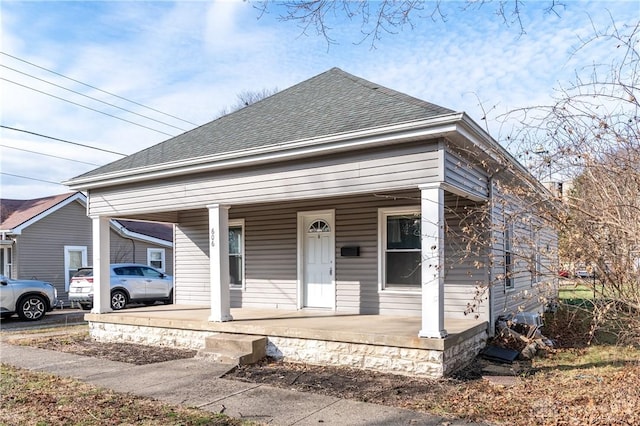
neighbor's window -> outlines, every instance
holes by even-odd
[[[542,247],[540,237],[540,231],[536,229],[532,225],[531,232],[531,240],[532,250],[530,259],[531,265],[530,269],[531,275],[531,281],[532,285],[537,283],[541,280],[542,276],[542,255],[541,251]]]
[[[147,248],[147,259],[148,265],[157,269],[161,271],[161,272],[165,272],[165,249],[153,248]]]
[[[379,210],[380,232],[380,245],[381,285],[382,289],[416,291],[421,289],[421,221],[420,210],[415,208],[406,209],[383,209]]]
[[[243,288],[244,282],[244,220],[229,221],[229,263],[230,285],[231,288]]]
[[[504,281],[505,289],[510,289],[514,288],[514,280],[513,273],[514,275],[513,252],[513,234],[514,228],[512,223],[505,222],[504,229],[504,236],[503,234],[504,242]]]
[[[13,278],[12,273],[12,250],[11,246],[6,248],[0,248],[0,275],[3,275],[9,278]]]

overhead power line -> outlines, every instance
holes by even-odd
[[[0,54],[10,57],[14,59],[51,73],[85,86],[117,98],[155,112],[175,119],[198,127],[199,124],[188,121],[178,117],[158,110],[115,94],[67,76],[57,72],[33,63],[15,56],[9,54],[4,52],[0,52]]]
[[[8,146],[0,143],[0,147],[16,150],[39,155],[70,161],[75,162],[96,166],[100,166],[100,164],[93,163],[74,159],[60,156],[57,156],[52,154],[48,154],[40,152],[19,148]]]
[[[84,97],[92,100],[126,112],[163,125],[177,129],[183,131],[187,131],[187,129],[182,128],[136,112],[127,109],[91,96],[82,93],[65,87],[38,77],[32,75],[27,73],[5,65],[0,64],[0,66],[8,69],[15,72],[45,83]]]
[[[82,147],[100,151],[125,157],[128,154],[125,154],[109,150],[88,145],[70,141],[49,136],[34,132],[20,129],[3,125],[0,125],[0,128],[4,128],[10,130],[29,134],[40,137],[49,139]]]
[[[0,76],[0,79],[8,82],[28,89],[69,103],[116,119],[150,130],[172,137],[173,135],[157,129],[152,128],[148,126],[128,120],[106,112],[66,99],[34,88],[14,81]]]
[[[11,176],[14,177],[31,180],[47,183],[65,186],[59,182],[50,181],[31,177],[13,174],[4,172],[0,172],[1,175]]]

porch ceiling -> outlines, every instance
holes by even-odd
[[[86,314],[85,319],[90,322],[120,324],[165,328],[171,328],[267,336],[307,339],[433,350],[444,350],[476,334],[481,330],[487,328],[487,322],[481,321],[454,319],[445,319],[445,326],[450,336],[444,339],[418,338],[421,322],[421,317],[344,314],[331,311],[305,309],[297,311],[251,308],[242,308],[230,309],[234,320],[229,322],[209,322],[210,306],[166,305],[155,306],[118,311],[107,314]]]

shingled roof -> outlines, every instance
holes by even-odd
[[[0,199],[0,230],[11,230],[54,207],[76,194],[74,191],[68,193],[33,199],[26,200],[6,199]]]
[[[33,220],[38,220],[64,203],[68,203],[77,200],[86,203],[86,198],[82,193],[76,192],[67,193],[34,199],[23,200],[11,199],[0,199],[0,230],[12,233],[11,232]],[[124,220],[115,220],[125,229],[130,232],[141,235],[158,239],[169,242],[173,242],[173,225],[165,223],[147,222]]]
[[[338,68],[334,68],[253,104],[180,135],[74,178],[83,178],[159,165],[235,152],[239,155],[245,150],[310,139],[429,118],[454,112],[450,110],[384,87],[345,72]]]

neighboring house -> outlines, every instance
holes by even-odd
[[[290,310],[317,309],[338,313],[419,316],[422,326],[414,331],[418,337],[440,339],[447,335],[444,318],[476,319],[492,327],[498,315],[523,310],[541,312],[544,300],[532,295],[542,279],[541,266],[550,267],[557,238],[552,230],[546,228],[526,202],[509,196],[500,180],[512,182],[543,198],[549,194],[522,166],[468,116],[391,90],[335,68],[226,116],[66,182],[72,188],[88,192],[88,213],[97,229],[105,229],[112,217],[175,223],[175,295],[177,304],[211,306],[210,321],[231,321],[230,307],[258,307]],[[487,235],[475,254],[465,235],[472,211],[489,207],[488,213],[472,219]],[[518,234],[530,235],[536,244],[519,245],[514,242]],[[109,241],[94,233],[94,248],[104,250]],[[108,312],[108,297],[104,297],[99,311]]]
[[[87,215],[86,196],[79,192],[75,192],[28,200],[0,199],[0,273],[15,279],[37,279],[51,282],[57,288],[59,300],[68,305],[67,293],[70,278],[79,267],[92,266],[92,221]],[[133,262],[147,264],[159,268],[169,274],[173,274],[173,226],[165,223],[135,222],[126,220],[110,220],[111,245],[110,256],[113,262]]]

